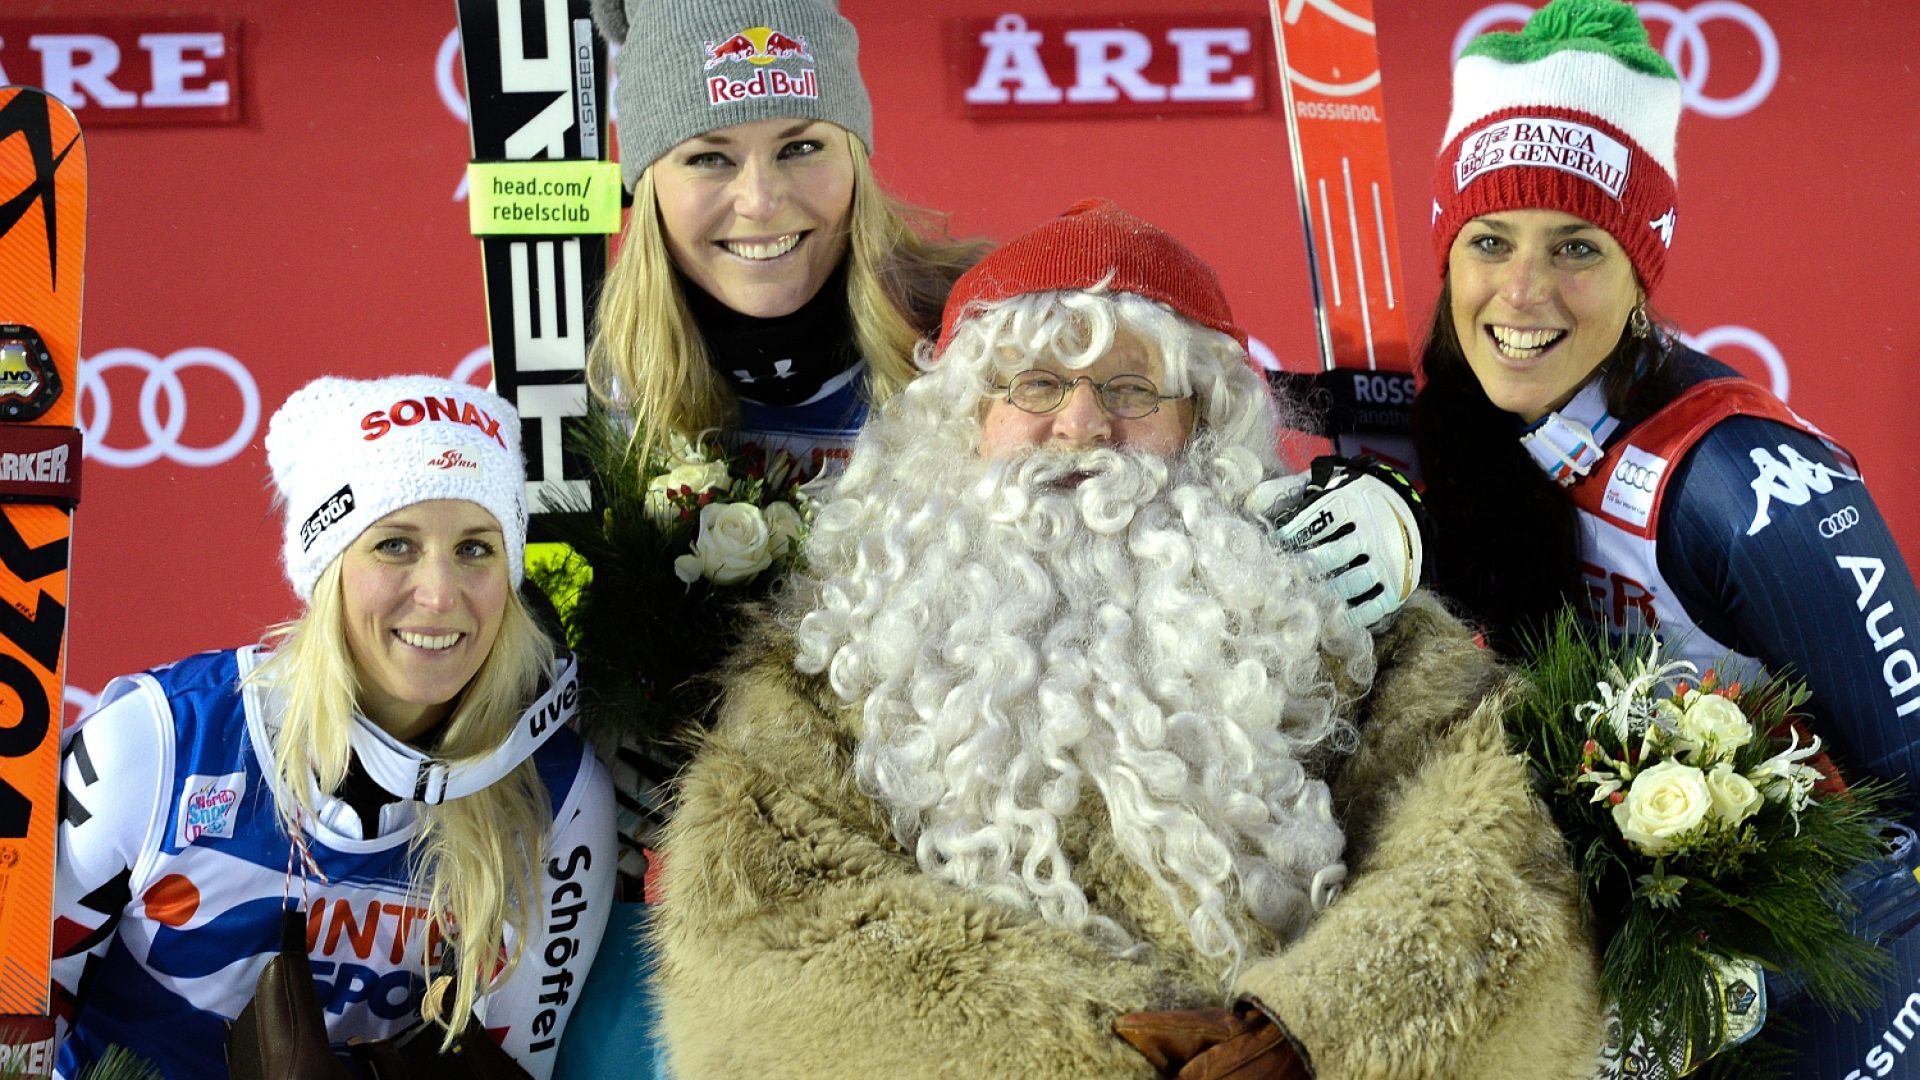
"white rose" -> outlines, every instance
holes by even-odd
[[[1701,769],[1669,760],[1647,768],[1634,777],[1624,799],[1612,807],[1615,822],[1624,838],[1643,853],[1656,856],[1664,854],[1702,823],[1714,806]]]
[[[1728,756],[1751,741],[1754,735],[1753,727],[1738,706],[1731,699],[1715,694],[1696,692],[1688,697],[1686,706],[1678,721],[1679,735],[1685,741],[1702,749],[1712,760]]]
[[[747,503],[711,503],[701,509],[698,533],[691,554],[675,559],[675,575],[690,584],[703,576],[719,585],[733,585],[748,581],[771,565],[768,523],[759,508]]]
[[[771,550],[777,556],[788,553],[792,544],[797,541],[805,527],[803,518],[791,504],[783,501],[775,501],[765,508],[764,515],[769,532]]]
[[[726,485],[731,479],[725,462],[691,461],[678,464],[666,472],[651,479],[648,484],[648,493],[677,491],[682,487],[689,487],[695,495]]]
[[[1730,762],[1720,762],[1705,775],[1705,784],[1709,794],[1715,816],[1729,825],[1737,825],[1755,812],[1762,804],[1762,796],[1756,787],[1745,777],[1734,771]]]

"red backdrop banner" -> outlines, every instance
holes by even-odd
[[[241,117],[239,19],[223,15],[102,15],[82,17],[0,19],[0,82],[41,87],[66,102],[84,127],[210,123],[236,123]]]
[[[297,610],[281,573],[261,438],[272,407],[319,373],[484,372],[487,339],[478,246],[468,233],[463,178],[468,148],[452,3],[326,4],[270,0],[240,6],[189,0],[25,0],[0,13],[0,67],[16,82],[42,75],[32,38],[52,17],[222,33],[223,52],[174,50],[205,71],[166,75],[189,93],[226,85],[235,123],[209,125],[145,106],[163,56],[120,30],[99,32],[121,51],[109,80],[155,122],[117,128],[86,114],[93,194],[80,407],[88,437],[87,496],[76,518],[69,677],[81,705],[113,675],[246,639]],[[1909,558],[1920,557],[1920,456],[1906,444],[1920,357],[1920,305],[1912,302],[1904,240],[1920,222],[1920,87],[1908,55],[1920,34],[1920,5],[1869,0],[1802,4],[1679,0],[1643,6],[1655,38],[1683,75],[1687,107],[1679,138],[1680,223],[1657,308],[1696,342],[1766,385],[1854,451]],[[1239,0],[1128,0],[1124,26],[1108,0],[1001,5],[974,0],[841,0],[858,29],[875,114],[877,170],[897,196],[949,212],[955,232],[1005,238],[1095,193],[1169,228],[1215,266],[1261,357],[1296,371],[1317,366],[1305,256],[1264,4]],[[1428,181],[1448,108],[1450,59],[1470,36],[1523,21],[1526,4],[1436,0],[1376,5],[1377,38],[1409,323],[1421,337],[1437,291],[1427,239]],[[1007,123],[965,100],[991,59],[977,36],[1014,21],[1037,33],[1044,80],[1063,93],[1056,112]],[[1152,48],[1138,77],[1169,97],[1118,116],[1065,100],[1076,85],[1121,86],[1138,39]],[[1179,84],[1234,88],[1245,75],[1262,95],[1258,107],[1196,113],[1172,98]],[[1339,0],[1292,0],[1282,6],[1334,33],[1356,32]],[[1168,39],[1178,29],[1250,28],[1246,53],[1225,36]],[[1368,73],[1329,69],[1312,78],[1347,83]]]
[[[1010,11],[991,19],[964,19],[953,22],[948,38],[949,103],[960,105],[964,116],[979,119],[1050,118],[1067,119],[1112,116],[1178,117],[1194,114],[1265,111],[1268,83],[1275,79],[1267,19],[1248,14],[1106,15],[1096,19],[1038,15],[1031,18]]]

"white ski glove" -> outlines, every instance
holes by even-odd
[[[1362,626],[1375,630],[1402,605],[1420,583],[1424,567],[1424,514],[1413,486],[1399,472],[1371,458],[1317,457],[1308,473],[1266,481],[1257,487],[1249,501],[1253,508],[1276,524],[1275,540],[1295,548],[1349,605],[1350,612]]]

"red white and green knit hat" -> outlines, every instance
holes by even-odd
[[[1452,110],[1435,172],[1432,234],[1441,273],[1445,275],[1450,245],[1465,223],[1480,215],[1514,209],[1553,209],[1573,214],[1605,229],[1628,253],[1644,288],[1651,293],[1662,275],[1675,223],[1676,183],[1675,148],[1683,88],[1671,64],[1653,47],[1632,5],[1621,0],[1554,0],[1532,16],[1522,31],[1493,33],[1476,38],[1462,53],[1455,66]]]

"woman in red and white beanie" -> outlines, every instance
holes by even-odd
[[[1453,109],[1434,176],[1432,239],[1445,284],[1422,359],[1425,382],[1415,406],[1416,439],[1435,528],[1435,584],[1486,624],[1494,643],[1508,648],[1570,601],[1585,620],[1614,635],[1655,628],[1685,659],[1741,677],[1789,667],[1809,683],[1813,726],[1848,772],[1904,779],[1910,793],[1920,788],[1920,664],[1897,647],[1920,630],[1920,594],[1850,455],[1762,388],[1684,343],[1647,313],[1676,233],[1676,137],[1683,89],[1630,6],[1617,0],[1553,0],[1519,32],[1487,34],[1466,48],[1455,69]]]

